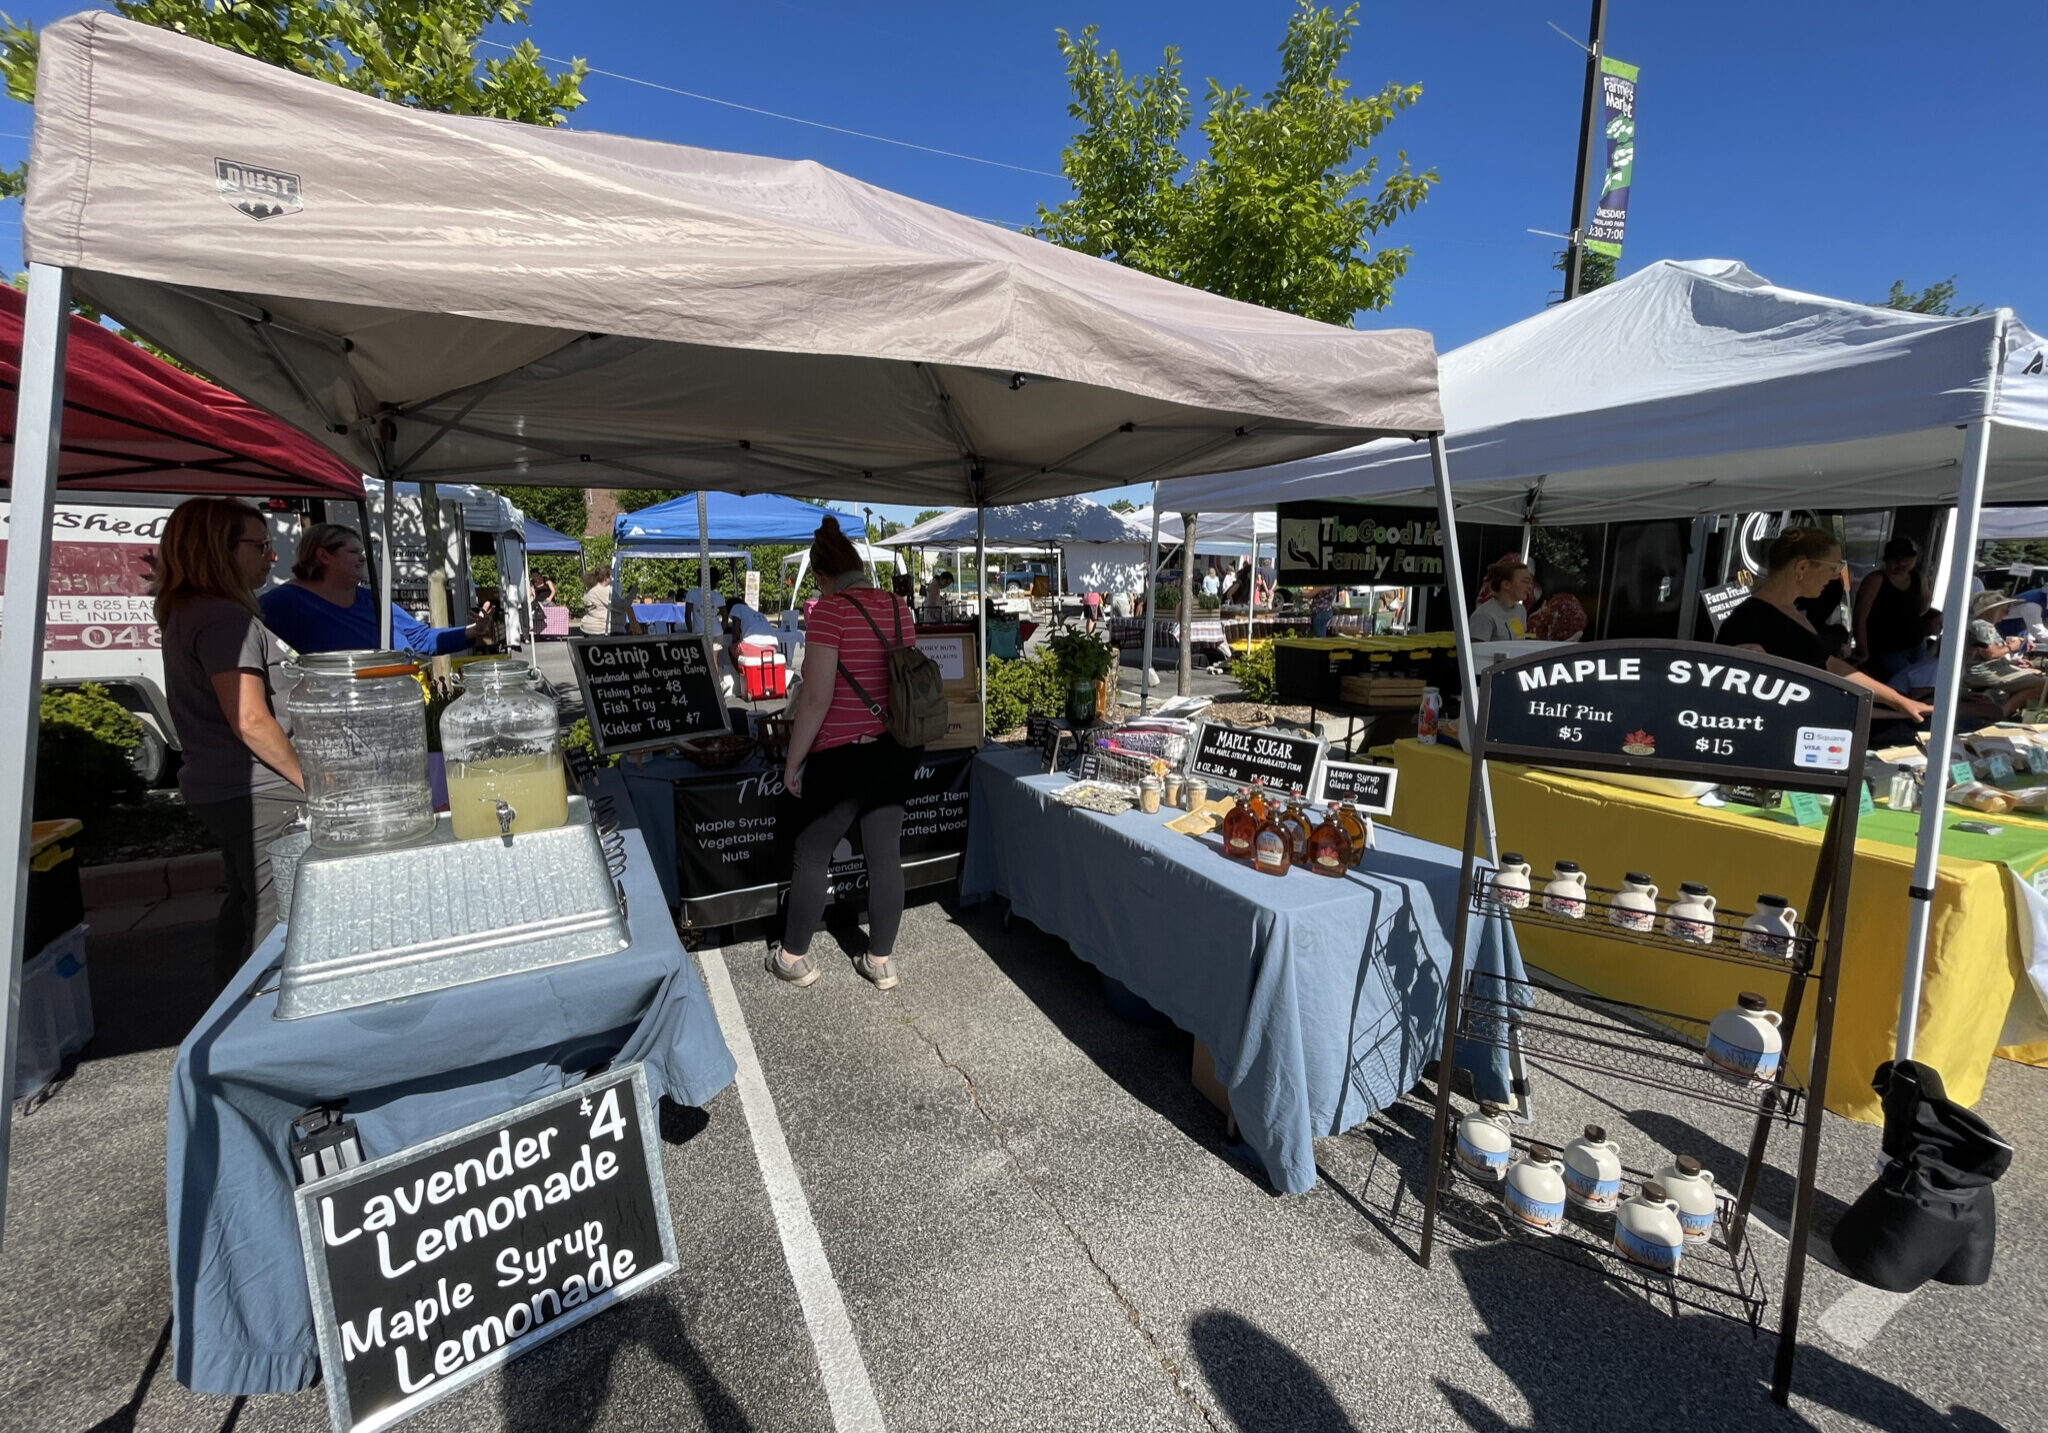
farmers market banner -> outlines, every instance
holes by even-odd
[[[1604,186],[1587,231],[1586,249],[1616,259],[1620,258],[1625,232],[1635,150],[1635,113],[1638,67],[1603,56],[1601,61],[1602,117],[1607,146]]]
[[[1435,507],[1394,507],[1345,502],[1305,502],[1279,505],[1277,512],[1279,581],[1283,584],[1326,583],[1434,588],[1445,585],[1442,537]]]

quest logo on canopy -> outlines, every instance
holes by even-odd
[[[221,158],[215,158],[217,188],[222,198],[241,213],[257,221],[302,212],[303,200],[300,176]]]

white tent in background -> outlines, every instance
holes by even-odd
[[[1272,554],[1278,521],[1272,511],[1219,511],[1198,513],[1196,548],[1197,556],[1245,557],[1250,555],[1255,539],[1262,553]],[[1159,539],[1162,547],[1179,547],[1184,533],[1183,513],[1179,511],[1160,511]],[[1148,505],[1130,514],[1128,519],[1150,534],[1154,510]]]
[[[1081,592],[1135,591],[1142,587],[1150,529],[1085,497],[1071,496],[985,509],[987,549],[998,552],[1050,552],[1059,556],[1063,590]],[[974,544],[977,514],[974,508],[955,508],[880,541],[890,548],[965,548]]]
[[[1982,512],[1978,536],[1980,541],[2016,541],[2048,539],[2048,507],[2015,507],[1987,508]]]
[[[1443,355],[1441,377],[1457,517],[1487,522],[1600,522],[1796,508],[1856,509],[1955,503],[1942,610],[1964,612],[1985,501],[2029,502],[2048,495],[2048,345],[2005,310],[1963,317],[1914,314],[1778,288],[1734,261],[1664,262]],[[1388,439],[1275,467],[1161,483],[1163,499],[1188,507],[1254,509],[1302,499],[1349,498],[1418,503],[1439,495],[1425,444]],[[1948,768],[1937,760],[1929,764],[1914,883],[1906,969],[1900,1005],[1898,1056],[1911,1056]],[[1953,740],[1965,645],[1955,641],[1944,653],[1930,748],[1945,753]],[[1696,589],[1699,540],[1687,586]]]

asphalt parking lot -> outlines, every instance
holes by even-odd
[[[1935,1430],[2038,1429],[2038,1390],[2048,1384],[2036,1273],[2048,1265],[2048,1194],[2039,1175],[2045,1072],[2000,1063],[1982,1109],[2021,1152],[2001,1188],[1999,1266],[1989,1288],[1878,1296],[1827,1267],[1824,1240],[1811,1270],[1793,1407],[1782,1413],[1767,1402],[1775,1306],[1760,1337],[1739,1323],[1659,1308],[1625,1285],[1537,1257],[1472,1208],[1452,1219],[1432,1270],[1414,1260],[1424,1108],[1407,1103],[1317,1147],[1323,1182],[1307,1195],[1278,1198],[1228,1155],[1220,1117],[1190,1085],[1188,1037],[1110,1014],[1091,970],[1030,926],[928,901],[905,921],[902,987],[878,994],[837,959],[810,990],[782,988],[758,968],[758,945],[698,952],[732,1045],[752,1048],[759,1073],[697,1111],[665,1107],[661,1127],[682,1269],[667,1281],[430,1408],[407,1425],[422,1429],[1241,1429],[1555,1429],[1623,1426]],[[69,1083],[17,1126],[7,1240],[0,1266],[0,1428],[30,1430],[315,1430],[327,1425],[321,1393],[236,1400],[191,1395],[169,1377],[162,1112],[175,1041],[204,1005],[206,931],[96,938],[90,956],[100,1034]],[[1679,1145],[1732,1166],[1742,1128],[1575,1078],[1540,1081],[1538,1117],[1557,1130],[1597,1118],[1630,1144]],[[1823,1233],[1868,1177],[1876,1130],[1829,1121],[1818,1205]],[[1790,1180],[1765,1177],[1756,1247],[1775,1292]],[[823,1259],[805,1259],[805,1219]]]

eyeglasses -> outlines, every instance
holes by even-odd
[[[256,539],[250,538],[236,539],[235,546],[250,545],[259,547],[263,552],[274,554],[276,550],[273,539],[268,538]]]

